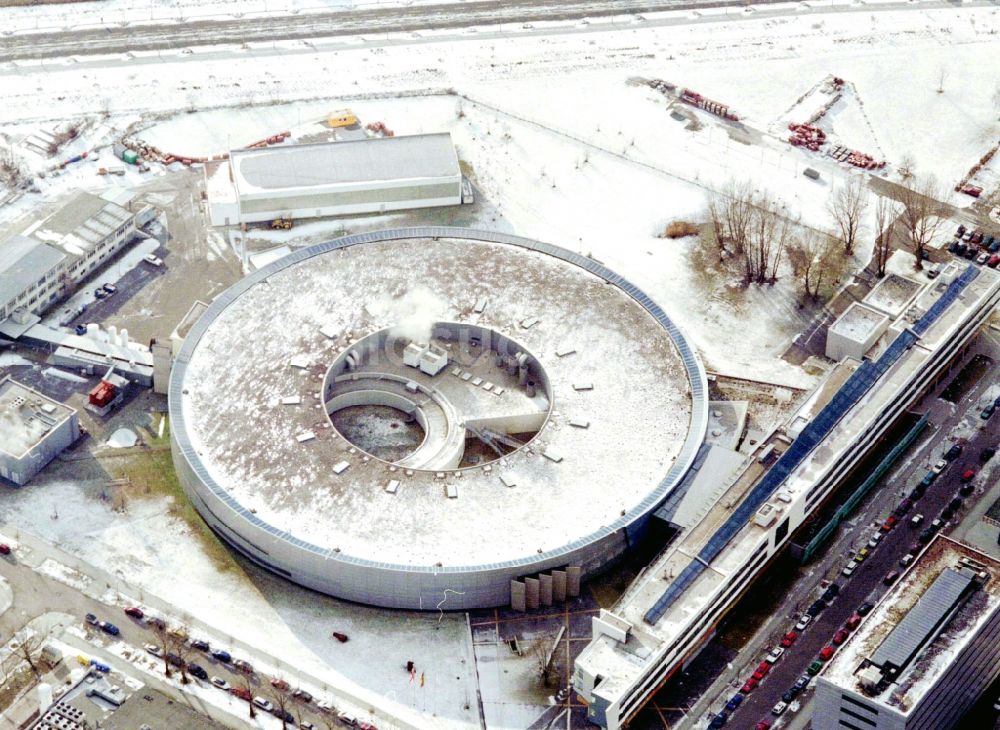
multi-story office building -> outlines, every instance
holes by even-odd
[[[588,719],[594,724],[614,730],[626,723],[677,670],[692,659],[712,635],[718,623],[796,532],[886,435],[910,405],[924,396],[959,358],[985,322],[1000,297],[1000,275],[990,269],[952,264],[933,282],[915,280],[918,290],[900,305],[901,312],[862,360],[845,360],[777,438],[762,447],[777,446],[784,452],[766,472],[759,459],[749,458],[740,474],[719,497],[704,507],[700,521],[685,530],[640,576],[610,611],[605,611],[593,621],[593,638],[576,661],[573,677],[574,690],[588,705]]]
[[[938,536],[868,616],[819,675],[812,722],[813,730],[948,730],[956,725],[981,694],[1000,674],[1000,561],[946,538]]]
[[[65,291],[66,283],[64,276],[67,255],[54,247],[36,240],[22,236],[14,236],[0,246],[0,323],[17,310],[38,314],[59,299]]]

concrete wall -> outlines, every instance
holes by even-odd
[[[43,438],[36,447],[32,448],[27,454],[19,457],[0,452],[0,476],[13,482],[19,486],[24,485],[53,459],[76,440],[79,436],[78,416],[75,410],[70,417],[58,425]]]

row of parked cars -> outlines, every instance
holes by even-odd
[[[948,248],[950,253],[975,261],[981,265],[985,265],[995,268],[1000,262],[1000,236],[989,235],[977,230],[968,229],[963,225],[959,225],[954,238]]]
[[[163,659],[170,665],[233,695],[252,703],[258,708],[279,718],[284,714],[284,721],[304,730],[315,730],[315,725],[307,720],[300,721],[297,726],[293,715],[262,696],[254,696],[244,687],[234,687],[223,678],[209,675],[206,669],[197,662],[187,661],[177,653],[166,651],[158,644],[149,643],[144,645],[145,651],[153,656]],[[185,630],[177,628],[168,628],[164,620],[158,617],[147,615],[140,607],[130,606],[124,609],[125,614],[150,629],[166,632],[174,640],[186,643],[193,649],[203,653],[217,662],[229,666],[236,671],[251,676],[255,674],[254,666],[247,661],[234,657],[226,650],[212,648],[207,640],[189,638]],[[372,723],[359,721],[349,713],[337,710],[331,703],[321,700],[314,704],[317,711],[333,715],[344,724],[364,730],[378,730]],[[86,613],[85,621],[111,635],[118,636],[121,630],[109,622],[100,620],[94,614]],[[300,688],[291,693],[292,699],[302,704],[312,704],[314,699],[310,693]],[[291,687],[285,679],[271,678],[270,685],[280,691],[288,691]]]

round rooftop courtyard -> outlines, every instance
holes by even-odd
[[[244,279],[217,299],[188,334],[170,377],[173,458],[182,484],[201,515],[227,543],[253,561],[305,586],[351,600],[389,607],[454,609],[508,604],[511,580],[575,565],[588,576],[621,554],[644,528],[650,515],[685,474],[702,440],[708,413],[704,370],[675,325],[641,291],[590,259],[541,243],[502,234],[454,228],[428,228],[378,232],[344,238],[293,253]]]

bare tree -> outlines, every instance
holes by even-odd
[[[16,633],[11,642],[13,650],[25,661],[36,678],[41,678],[41,673],[34,659],[34,654],[39,651],[44,640],[43,636],[27,628],[21,631]]]
[[[921,270],[925,249],[936,234],[943,221],[941,215],[940,188],[933,176],[917,177],[911,187],[900,186],[900,201],[902,208],[901,223],[904,227],[915,253],[915,269]]]
[[[885,275],[887,263],[892,251],[892,233],[896,220],[899,216],[899,210],[895,201],[886,197],[879,197],[876,203],[875,212],[875,222],[876,232],[873,259],[876,270],[876,275],[881,278]]]
[[[791,229],[790,223],[783,213],[781,203],[768,193],[755,191],[749,182],[732,182],[709,198],[707,209],[710,224],[722,257],[731,256],[737,264],[744,284],[773,282],[776,278],[778,269]]]
[[[167,656],[171,653],[172,642],[173,642],[166,624],[161,621],[153,621],[148,624],[156,640],[155,643],[159,650],[164,663],[164,673],[169,679],[172,675],[171,665]]]
[[[544,636],[531,643],[529,650],[529,654],[543,682],[544,686],[549,686],[553,677],[554,671],[551,660],[550,650],[553,637],[549,636]]]
[[[248,701],[250,719],[254,719],[256,716],[256,709],[253,703],[254,687],[249,676],[247,675],[241,675],[236,681],[235,686],[243,690],[250,699]]]
[[[796,275],[801,277],[805,297],[814,301],[819,300],[824,280],[828,274],[837,254],[837,239],[832,236],[823,234],[807,235],[804,239],[789,246],[788,254],[789,260]]]
[[[947,68],[942,64],[939,68],[938,81],[937,94],[944,94],[944,84],[948,74]]]
[[[916,161],[912,154],[906,153],[901,159],[898,167],[898,171],[902,179],[907,180],[916,174]]]
[[[184,627],[168,629],[166,636],[169,648],[174,655],[180,659],[178,667],[181,674],[181,680],[182,684],[188,684],[190,679],[187,673],[187,660],[191,652],[188,633]]]
[[[268,694],[270,699],[274,706],[277,714],[281,722],[281,726],[282,730],[287,730],[287,721],[288,709],[291,704],[290,699],[286,691],[272,687]]]
[[[844,250],[847,255],[852,255],[860,226],[869,203],[864,179],[861,175],[850,178],[846,184],[838,187],[828,201],[828,209],[834,220],[844,246]]]

